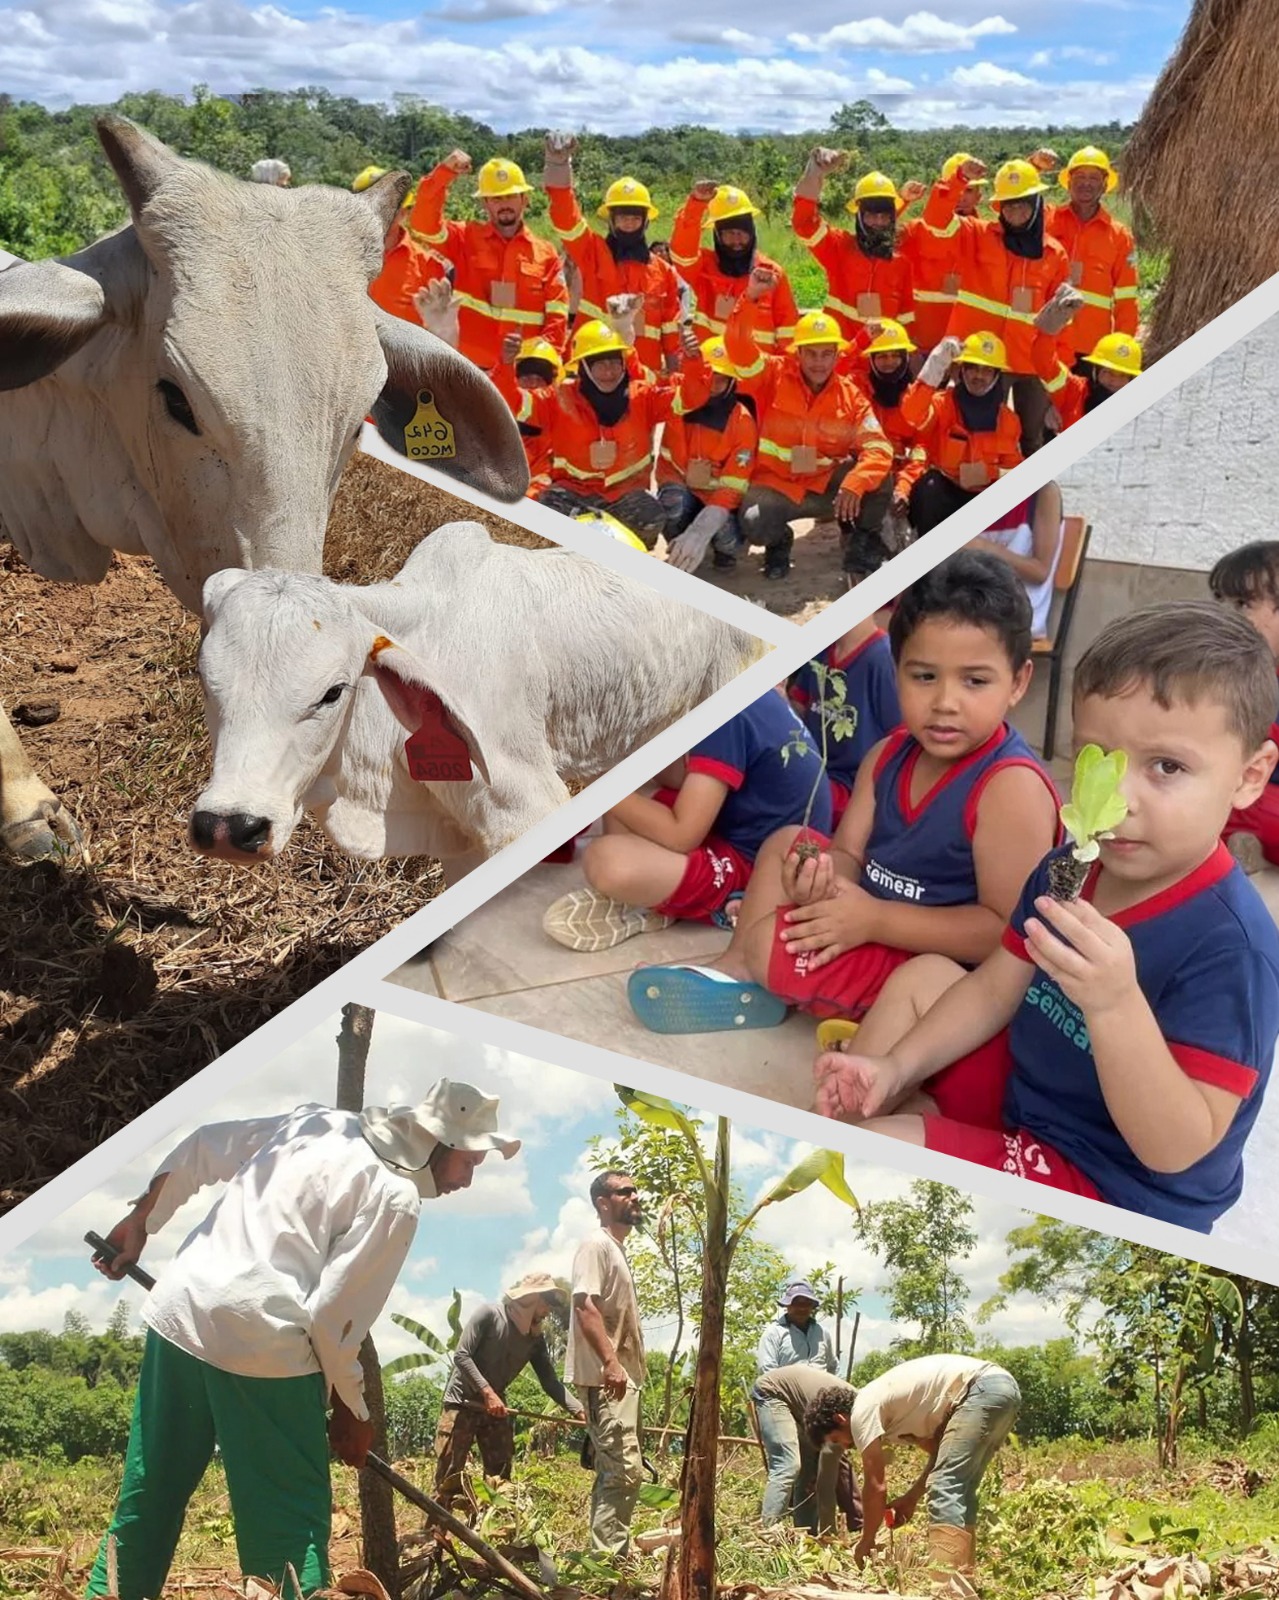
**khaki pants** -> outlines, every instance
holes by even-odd
[[[512,1418],[491,1418],[481,1412],[447,1405],[442,1410],[434,1443],[436,1462],[436,1497],[447,1509],[460,1490],[472,1444],[478,1444],[485,1476],[510,1479],[513,1467],[514,1443]]]
[[[612,1400],[601,1387],[580,1385],[575,1388],[586,1409],[588,1430],[595,1461],[595,1478],[591,1499],[591,1546],[597,1552],[612,1555],[624,1555],[629,1547],[630,1525],[643,1476],[643,1465],[639,1432],[640,1420],[640,1391],[629,1385],[621,1400]]]

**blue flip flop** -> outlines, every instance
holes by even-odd
[[[786,1019],[788,1007],[761,985],[733,979],[714,969],[685,965],[639,967],[630,976],[627,987],[628,998],[637,1018],[651,1031],[668,1034],[700,1033],[776,1027]]]

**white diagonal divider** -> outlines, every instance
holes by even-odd
[[[1092,413],[802,628],[787,623],[786,641],[685,717],[371,946],[0,1219],[0,1254],[12,1248],[178,1124],[218,1105],[237,1083],[338,1009],[357,985],[368,985],[393,970],[681,754],[923,573],[984,530],[995,518],[1129,422],[1279,311],[1279,279],[1277,273]],[[585,537],[579,549],[707,611],[711,586],[623,548],[600,550],[616,541],[592,541]],[[1066,1217],[1088,1209],[1086,1224],[1134,1238],[1165,1226],[1045,1189]],[[525,501],[515,519],[511,507],[469,491],[472,502],[541,533],[544,525],[537,511],[552,520],[546,536],[558,543],[571,521]],[[901,1145],[898,1165],[911,1171],[922,1153],[931,1174],[968,1187],[969,1164]],[[661,1085],[675,1098],[687,1093],[689,1080],[648,1063],[627,1062],[633,1083]],[[447,1002],[434,1002],[453,1033],[484,1038],[478,1012]],[[555,1059],[584,1060],[594,1048],[530,1030],[539,1039],[553,1040]],[[1023,1184],[994,1174],[986,1173],[991,1193],[1026,1204]],[[1260,1278],[1275,1275],[1263,1258],[1237,1268]],[[867,1136],[849,1128],[844,1135],[864,1151]],[[769,1102],[769,1123],[793,1114]],[[415,474],[418,470],[388,451],[390,463]],[[234,1116],[234,1101],[226,1101],[219,1113]],[[748,628],[737,612],[726,620]],[[753,620],[766,614],[746,606]],[[1149,1234],[1158,1249],[1171,1247]],[[766,637],[757,619],[752,631]],[[813,1118],[817,1127],[838,1127]]]

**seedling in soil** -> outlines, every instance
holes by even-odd
[[[857,724],[857,708],[846,703],[847,687],[844,673],[815,660],[812,665],[818,688],[818,704],[821,733],[820,763],[806,806],[800,832],[793,850],[800,861],[816,859],[821,854],[822,845],[806,833],[820,785],[826,780],[830,737],[840,741],[854,737]],[[793,754],[806,757],[810,748],[805,729],[797,727],[779,753],[785,765]]]
[[[1075,901],[1081,892],[1091,865],[1100,855],[1100,840],[1113,837],[1113,830],[1127,816],[1128,806],[1119,789],[1126,771],[1127,759],[1125,751],[1103,752],[1099,745],[1089,744],[1081,749],[1075,763],[1070,800],[1060,808],[1061,822],[1074,843],[1069,854],[1055,859],[1049,866],[1049,885],[1052,896],[1059,901]]]

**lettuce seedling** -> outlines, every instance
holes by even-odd
[[[1091,865],[1100,855],[1100,840],[1113,836],[1113,830],[1127,816],[1128,806],[1120,790],[1127,766],[1126,752],[1119,750],[1105,753],[1098,745],[1090,744],[1081,749],[1075,763],[1070,800],[1060,808],[1060,820],[1074,844],[1070,853],[1053,861],[1049,869],[1050,891],[1059,900],[1075,900],[1081,891]]]

